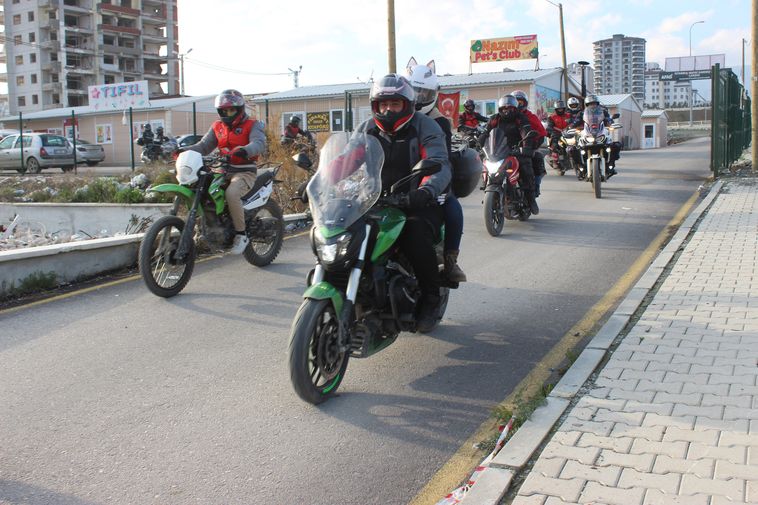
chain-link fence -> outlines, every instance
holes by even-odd
[[[729,69],[721,69],[719,64],[712,66],[712,113],[711,160],[711,169],[715,177],[740,157],[744,149],[748,147],[751,141],[751,102],[737,76]]]

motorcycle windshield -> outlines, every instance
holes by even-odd
[[[368,211],[376,202],[380,196],[382,184],[381,171],[384,160],[384,152],[379,142],[375,137],[362,133],[355,133],[352,137],[347,133],[336,133],[329,138],[321,150],[319,168],[307,186],[307,192],[315,225],[330,228],[347,228]]]
[[[586,108],[583,114],[584,128],[587,133],[594,136],[598,135],[602,131],[604,122],[604,112],[601,106],[591,107]]]
[[[511,150],[507,143],[507,140],[503,131],[499,128],[494,128],[490,131],[489,136],[483,149],[488,160],[493,161],[497,161],[505,159],[509,155]]]

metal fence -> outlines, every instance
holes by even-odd
[[[718,176],[721,171],[728,168],[735,161],[739,159],[744,149],[748,147],[751,141],[751,103],[737,77],[730,69],[723,69],[717,64],[712,67],[712,100],[711,169],[714,176]]]

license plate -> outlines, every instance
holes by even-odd
[[[67,151],[66,148],[55,148],[54,151],[55,154],[66,154]]]

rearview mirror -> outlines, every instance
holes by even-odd
[[[616,113],[611,116],[611,119],[616,119],[620,117],[620,114],[618,113]]]
[[[422,159],[412,168],[412,173],[416,174],[420,174],[422,176],[427,176],[435,174],[441,170],[441,164],[438,162],[426,159]]]

